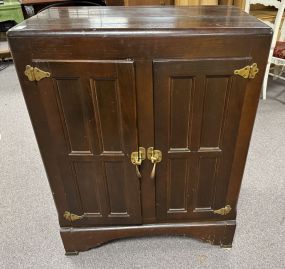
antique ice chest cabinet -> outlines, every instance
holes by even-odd
[[[231,246],[236,226],[236,209],[238,197],[272,35],[269,27],[236,8],[228,6],[184,8],[164,7],[123,7],[53,8],[38,14],[10,30],[8,36],[18,75],[57,208],[61,235],[67,253],[71,254],[98,246],[108,241],[125,237],[168,234],[187,235],[221,246]]]

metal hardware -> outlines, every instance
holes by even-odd
[[[255,76],[258,72],[259,70],[256,63],[254,63],[250,66],[248,65],[241,69],[235,70],[234,73],[235,74],[247,79],[248,78],[252,79],[256,77]]]
[[[156,150],[152,147],[149,147],[147,150],[147,157],[153,164],[153,169],[152,169],[150,177],[153,179],[154,177],[155,179],[156,168],[156,164],[160,162],[161,162],[162,158],[162,152],[160,150]]]
[[[231,210],[231,206],[229,205],[227,205],[223,208],[221,208],[217,210],[214,210],[214,214],[225,215],[227,215]]]
[[[50,77],[52,75],[48,72],[46,72],[36,67],[33,67],[29,65],[27,65],[25,70],[24,74],[28,77],[29,81],[40,81],[41,79]]]
[[[63,216],[64,216],[65,219],[72,222],[78,220],[82,219],[84,216],[85,215],[79,216],[75,214],[70,213],[69,211],[65,211]]]
[[[35,80],[34,75],[34,71],[33,73],[34,68],[29,65],[27,65],[24,74],[28,77],[29,81],[33,81]]]
[[[136,168],[136,173],[139,179],[140,177],[141,179],[141,175],[138,167],[139,166],[141,165],[143,160],[145,160],[146,156],[146,152],[144,147],[139,147],[139,151],[137,152],[132,152],[131,155],[131,160],[132,164],[134,164]]]
[[[249,75],[250,80],[251,79],[255,78],[255,76],[259,71],[259,70],[256,63],[253,63],[251,66],[250,74]]]

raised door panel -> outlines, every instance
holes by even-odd
[[[58,153],[57,158],[69,208],[65,210],[84,217],[72,223],[71,226],[82,226],[116,224],[136,224],[141,223],[140,188],[134,167],[130,161],[130,154],[138,148],[137,120],[136,111],[136,97],[133,61],[77,61],[73,62],[67,61],[35,61],[36,65],[42,69],[51,73],[51,77],[38,81],[39,89],[50,129],[50,138]]]
[[[246,58],[239,58],[235,59],[211,59],[154,61],[154,108],[155,130],[155,148],[161,150],[163,156],[162,161],[157,165],[156,178],[156,200],[157,218],[162,221],[186,219],[209,219],[218,218],[213,211],[225,206],[226,197],[238,130],[246,83],[246,79],[234,74],[234,70],[242,67],[248,64],[250,59]]]

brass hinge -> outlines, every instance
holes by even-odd
[[[247,79],[247,78],[251,79],[255,78],[255,76],[258,72],[259,70],[256,63],[254,63],[250,66],[248,65],[241,69],[235,70],[234,73],[235,74]]]
[[[36,67],[33,67],[29,65],[27,65],[25,70],[24,74],[28,77],[29,81],[40,81],[41,79],[50,77],[51,75],[50,73],[42,70]]]
[[[231,207],[230,205],[226,205],[226,206],[217,210],[214,210],[214,214],[225,215],[226,215],[231,211]]]
[[[70,213],[69,211],[65,211],[63,217],[67,220],[72,222],[78,220],[82,219],[84,216],[85,215],[79,216],[75,214]]]

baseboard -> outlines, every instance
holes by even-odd
[[[123,238],[159,235],[180,235],[192,237],[215,245],[219,245],[222,247],[231,247],[236,227],[236,220],[228,220],[226,221],[198,222],[180,223],[153,224],[130,226],[120,226],[98,227],[91,227],[77,228],[65,227],[61,228],[60,232],[67,255],[77,254],[79,252],[88,250],[92,248],[97,247],[110,241]]]

